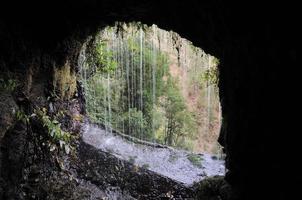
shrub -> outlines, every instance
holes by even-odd
[[[51,119],[51,117],[47,115],[47,112],[45,108],[40,109],[36,110],[35,109],[35,113],[41,121],[44,128],[45,127],[46,128],[49,135],[53,143],[58,144],[59,144],[60,148],[64,150],[66,154],[69,154],[70,150],[70,144],[69,146],[70,138],[71,138],[70,133],[66,132],[61,129],[61,124],[55,119]],[[55,148],[55,146],[53,145],[51,145],[50,149],[52,152]]]
[[[14,91],[17,86],[17,81],[14,79],[6,79],[0,78],[0,91],[10,92]]]

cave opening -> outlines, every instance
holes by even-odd
[[[196,47],[190,42],[174,32],[161,29],[155,25],[149,26],[139,23],[124,23],[118,22],[113,26],[107,26],[92,40],[93,44],[87,48],[87,43],[80,57],[80,66],[82,84],[85,92],[87,113],[91,121],[103,125],[107,132],[117,131],[141,139],[197,152],[219,153],[219,145],[216,141],[218,137],[221,123],[221,111],[218,90],[218,68],[219,60],[215,57],[205,53],[202,49]]]
[[[107,152],[119,155],[125,160],[151,170],[159,172],[185,183],[191,183],[201,178],[197,174],[204,173],[204,176],[224,175],[224,169],[222,148],[217,142],[221,124],[221,111],[218,87],[218,71],[219,59],[206,53],[200,48],[194,46],[191,42],[172,31],[166,31],[153,24],[149,26],[138,22],[126,23],[116,21],[115,25],[105,27],[94,37],[89,38],[82,48],[78,61],[81,83],[85,98],[85,104],[88,120],[83,136],[85,141]],[[179,171],[175,174],[178,169],[188,165],[192,167],[186,171]],[[158,164],[168,166],[169,170],[163,170]]]

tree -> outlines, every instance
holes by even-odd
[[[143,117],[143,113],[135,108],[131,109],[129,109],[129,111],[124,113],[123,116],[123,121],[125,125],[125,130],[128,130],[128,135],[130,135],[139,138],[145,139],[144,136],[143,132],[146,127],[146,122],[144,118]]]
[[[164,143],[168,145],[172,145],[175,146],[180,138],[194,135],[195,130],[193,129],[195,125],[193,118],[189,111],[188,111],[183,97],[180,93],[179,89],[177,86],[177,81],[172,78],[174,77],[169,76],[167,81],[166,88],[166,96],[163,102],[163,106],[165,109],[166,124],[165,128],[165,132]]]

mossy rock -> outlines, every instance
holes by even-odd
[[[225,181],[223,176],[213,176],[215,177],[210,177],[205,179],[198,183],[194,185],[196,193],[196,199],[209,200],[231,200],[231,189],[229,184]]]
[[[68,100],[73,97],[75,93],[77,88],[75,87],[77,86],[76,79],[76,74],[75,72],[70,65],[71,64],[67,61],[64,66],[63,66],[60,68],[54,68],[53,79],[53,86],[55,94],[56,95],[61,99],[66,100]]]

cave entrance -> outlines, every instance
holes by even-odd
[[[221,123],[221,111],[218,90],[218,68],[219,60],[213,56],[207,54],[201,49],[195,46],[189,41],[183,38],[175,32],[162,30],[155,25],[149,26],[139,23],[119,23],[106,27],[97,34],[95,38],[86,43],[80,56],[82,81],[85,93],[87,114],[92,122],[103,125],[106,132],[120,133],[143,140],[192,151],[198,153],[206,153],[219,154],[221,149],[217,141]]]
[[[221,122],[220,105],[218,90],[218,59],[206,53],[201,49],[193,46],[191,42],[181,37],[175,32],[162,30],[155,25],[149,26],[139,23],[117,23],[113,26],[104,27],[97,35],[86,42],[80,54],[79,62],[81,78],[86,104],[86,109],[89,122],[84,126],[83,141],[115,157],[126,165],[130,163],[134,170],[138,167],[160,175],[185,184],[191,185],[206,177],[218,175],[224,175],[224,162],[219,153],[220,148],[217,142]]]

